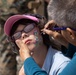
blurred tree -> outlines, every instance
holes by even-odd
[[[16,66],[16,62],[17,64],[15,57],[16,59],[16,55],[12,53],[10,45],[6,40],[6,37],[3,31],[3,27],[4,23],[8,17],[12,15],[14,13],[12,13],[9,11],[8,11],[11,4],[9,4],[13,1],[11,0],[9,1],[12,1],[8,3],[7,0],[0,0],[0,75],[7,75],[11,74],[12,75],[16,75],[16,68],[17,70]]]

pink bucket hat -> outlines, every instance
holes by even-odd
[[[39,19],[33,16],[29,15],[15,15],[10,17],[9,17],[5,23],[4,26],[4,33],[8,36],[10,36],[10,32],[12,28],[12,27],[16,21],[20,20],[21,19],[28,19],[36,22],[39,23]]]

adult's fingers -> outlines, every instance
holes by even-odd
[[[52,21],[47,22],[45,26],[44,27],[46,30],[49,26],[54,25],[55,25],[55,24],[54,20],[50,20]]]
[[[16,40],[16,42],[17,46],[21,49],[25,49],[27,46],[20,40]]]
[[[21,48],[21,43],[23,43],[19,40],[16,40],[16,43],[19,48]]]
[[[47,34],[53,36],[54,31],[46,29],[43,29],[42,31]]]

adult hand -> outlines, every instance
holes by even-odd
[[[24,66],[22,66],[19,72],[19,75],[25,75],[24,68]]]
[[[30,50],[28,49],[27,45],[25,45],[22,41],[18,39],[17,41],[16,39],[16,43],[19,48],[19,52],[20,56],[21,57],[23,61],[27,59],[27,58],[31,56],[30,54]]]
[[[51,36],[55,39],[58,39],[58,36],[62,36],[59,32],[52,30],[52,27],[56,25],[54,21],[53,20],[49,21],[45,26],[43,30],[42,28],[42,31],[50,36]]]
[[[53,20],[49,21],[45,26],[44,29],[40,30],[47,34],[51,37],[53,37],[53,41],[54,40],[60,43],[60,44],[66,46],[64,47],[68,47],[68,43],[65,39],[61,34],[60,31],[58,31],[52,30],[52,27],[56,25],[58,25],[53,21],[55,20]]]

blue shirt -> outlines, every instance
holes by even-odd
[[[58,75],[65,67],[70,61],[70,59],[64,56],[61,51],[56,50],[51,47],[50,47],[48,51],[47,55],[42,68],[44,70],[50,75]]]
[[[51,47],[48,49],[48,52],[45,60],[43,66],[41,71],[41,69],[36,63],[32,57],[29,58],[25,60],[24,65],[24,69],[26,73],[26,75],[47,75],[47,74],[50,75],[58,75],[65,67],[68,63],[69,63],[70,59],[64,56],[60,51],[56,50]],[[39,70],[40,71],[44,72],[40,74]],[[48,73],[46,73],[46,72],[47,72]],[[37,73],[38,73],[39,74],[37,74]]]

